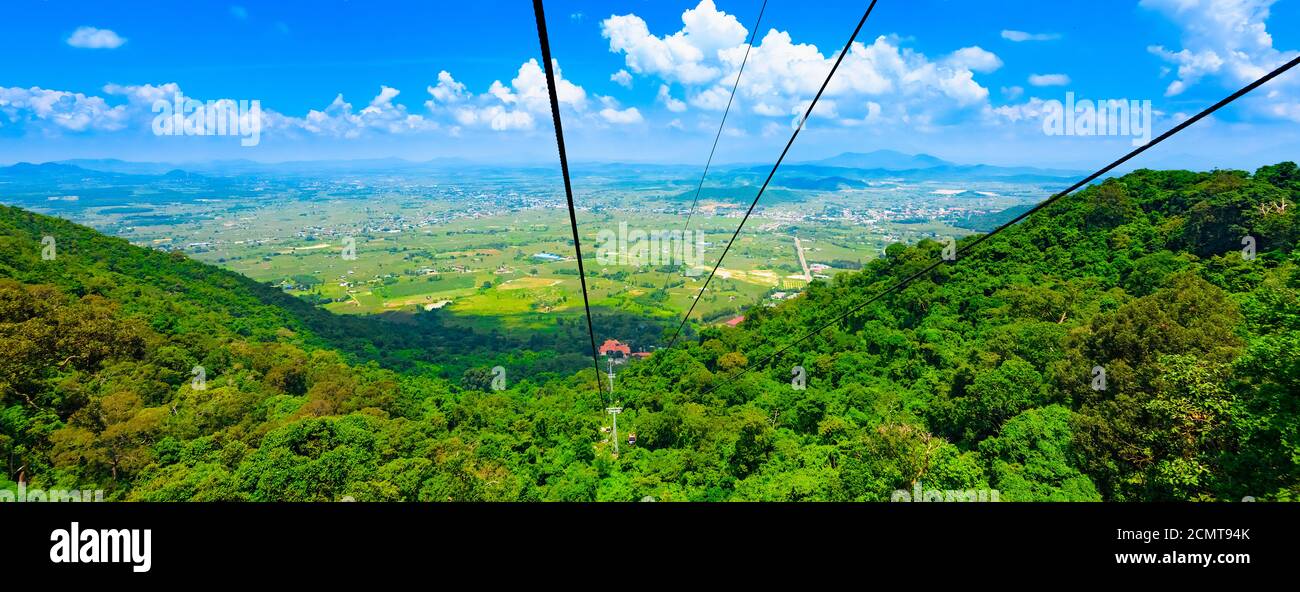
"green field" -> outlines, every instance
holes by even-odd
[[[276,286],[336,313],[364,315],[438,309],[449,313],[448,323],[481,329],[548,331],[559,321],[583,315],[582,292],[566,208],[554,195],[553,178],[522,176],[498,179],[459,179],[464,183],[427,185],[407,191],[343,185],[309,194],[289,189],[252,200],[235,198],[160,204],[131,202],[81,212],[86,222],[148,247],[176,250]],[[720,323],[757,306],[773,305],[804,290],[810,277],[826,281],[878,258],[888,244],[969,235],[949,222],[954,210],[998,211],[1022,202],[1034,189],[997,187],[996,197],[935,196],[938,183],[913,186],[884,186],[879,190],[783,191],[772,194],[775,202],[756,211],[694,309],[693,320],[703,324]],[[688,205],[679,201],[681,185],[665,179],[636,180],[586,179],[578,215],[591,307],[670,323],[689,309],[739,223],[748,189],[715,194],[735,197],[734,201],[701,200],[689,229],[703,235],[704,253],[695,261],[673,260],[631,265],[626,256],[600,259],[597,252],[602,231],[660,232],[682,230]],[[800,239],[810,269],[805,273],[794,244]],[[354,245],[355,258],[344,258],[348,246]]]

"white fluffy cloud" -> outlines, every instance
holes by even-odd
[[[485,94],[474,96],[467,93],[463,84],[456,82],[449,73],[444,80],[440,74],[439,87],[457,90],[449,96],[455,96],[455,101],[441,101],[445,103],[457,103],[452,112],[456,123],[465,127],[483,127],[496,131],[530,130],[535,128],[538,117],[547,118],[550,113],[549,95],[544,70],[535,58],[521,65],[515,77],[508,85],[498,80],[493,82]],[[557,98],[562,106],[577,114],[586,113],[588,100],[586,90],[564,78],[557,61],[554,65],[556,76]],[[631,117],[626,114],[618,113],[605,118]]]
[[[456,103],[466,99],[468,95],[466,85],[455,80],[449,72],[443,70],[438,73],[438,84],[434,86],[428,86],[426,90],[432,97],[431,101],[425,103],[431,109],[440,104]]]
[[[938,60],[932,60],[923,54],[901,46],[897,39],[881,36],[870,45],[855,43],[842,66],[844,77],[837,76],[828,90],[831,96],[860,94],[870,97],[896,96],[901,95],[910,110],[929,111],[970,107],[986,102],[989,94],[988,90],[973,79],[976,72],[990,72],[1001,67],[1002,63],[997,56],[978,47],[962,48]]]
[[[76,29],[72,35],[66,40],[67,44],[73,47],[92,49],[115,49],[126,43],[127,39],[120,36],[114,31],[107,29],[101,29],[90,26],[83,26]]]
[[[991,109],[992,113],[1003,120],[1013,123],[1026,122],[1037,124],[1047,115],[1047,101],[1037,97],[1033,97],[1022,103],[1001,106]]]
[[[525,108],[534,113],[551,111],[545,72],[536,59],[531,59],[521,66],[516,77],[512,80],[511,85],[521,105]],[[561,105],[570,107],[577,111],[583,111],[586,107],[587,96],[583,88],[565,79],[557,61],[552,65],[555,71],[557,99]]]
[[[379,94],[374,97],[367,106],[358,111],[340,94],[323,110],[310,110],[305,117],[297,118],[272,112],[268,115],[264,113],[264,127],[272,130],[279,129],[300,130],[312,134],[340,138],[358,138],[370,131],[376,131],[394,134],[434,130],[439,128],[439,124],[421,115],[410,113],[405,106],[394,102],[400,90],[382,85]]]
[[[1244,86],[1297,56],[1300,52],[1277,50],[1266,26],[1274,0],[1141,0],[1141,6],[1164,14],[1182,29],[1182,48],[1176,51],[1157,45],[1149,47],[1149,51],[1176,66],[1177,79],[1167,85],[1165,96],[1177,96],[1206,79],[1214,80],[1222,87],[1234,89]],[[1300,122],[1300,83],[1294,75],[1278,79],[1245,101],[1251,114]]]
[[[686,103],[672,96],[669,86],[665,84],[660,86],[657,96],[657,101],[663,104],[671,112],[677,113],[684,112],[687,108]]]
[[[185,96],[177,83],[130,85],[108,84],[103,87],[101,96],[38,88],[0,88],[0,126],[49,137],[55,137],[68,134],[111,133],[150,133],[158,113],[153,108],[156,102],[161,101],[174,105],[178,98],[183,101],[195,100],[207,106],[237,107],[237,102],[226,98],[206,100]],[[284,116],[262,109],[263,128],[270,119],[283,120]]]
[[[904,46],[898,37],[882,36],[869,43],[855,42],[827,91],[826,101],[835,100],[834,117],[846,125],[890,121],[936,120],[963,109],[979,110],[987,103],[989,92],[974,77],[1000,69],[1004,62],[996,55],[980,47],[967,47],[933,58]],[[658,77],[662,82],[656,99],[674,113],[683,111],[688,104],[702,110],[719,111],[726,108],[737,73],[745,59],[749,32],[734,16],[719,11],[712,0],[702,0],[695,8],[683,12],[681,30],[667,34],[653,35],[644,20],[633,14],[612,16],[601,22],[602,34],[609,40],[611,52],[622,54],[628,71]],[[815,44],[797,42],[788,32],[772,29],[760,38],[749,54],[736,100],[737,108],[764,117],[787,119],[817,92],[834,63],[837,51],[825,55]],[[686,101],[673,98],[668,88],[677,83],[686,89]]]
[[[599,120],[607,124],[618,125],[629,125],[638,124],[644,122],[644,118],[639,109],[632,107],[623,109],[618,100],[610,96],[597,96],[603,108],[596,113]]]
[[[483,107],[475,108],[469,107],[457,109],[455,115],[457,123],[463,126],[485,126],[495,131],[528,130],[535,128],[535,120],[532,114],[525,111],[511,110],[501,105],[490,105]]]
[[[621,69],[610,77],[610,80],[626,88],[631,88],[633,79],[630,73],[626,70]]]
[[[1031,74],[1028,79],[1029,84],[1037,87],[1064,86],[1070,84],[1071,80],[1069,76],[1065,74]]]
[[[303,119],[292,119],[287,122],[291,125],[315,134],[346,138],[355,138],[360,136],[364,126],[360,117],[354,113],[352,104],[346,101],[340,93],[324,110],[311,110]]]
[[[635,73],[656,75],[665,79],[690,84],[700,84],[716,80],[722,73],[718,65],[718,51],[731,48],[746,41],[747,31],[734,16],[718,11],[713,0],[702,0],[698,6],[682,13],[683,29],[673,34],[660,37],[650,33],[646,21],[635,15],[612,16],[601,23],[602,35],[610,41],[610,51],[625,53],[628,68]]]
[[[298,133],[346,139],[357,138],[371,131],[395,134],[435,130],[440,128],[438,123],[422,115],[409,112],[407,108],[394,100],[402,93],[398,89],[381,85],[379,92],[366,106],[358,110],[340,94],[324,108],[310,110],[302,117],[289,116],[266,107],[261,108],[261,126],[264,131]],[[174,102],[178,94],[187,99],[196,97],[186,97],[176,82],[157,85],[123,85],[111,84],[104,87],[105,94],[126,98],[127,102],[122,108],[128,111],[135,125],[146,126],[154,118],[153,106],[156,101]],[[217,99],[221,101],[234,101],[234,99]]]
[[[288,115],[265,106],[261,108],[261,128],[269,133],[282,133],[292,137],[313,136],[352,139],[372,134],[400,134],[443,131],[455,134],[467,126],[496,131],[533,130],[540,118],[549,119],[550,105],[545,73],[536,59],[524,62],[508,84],[496,80],[481,94],[476,94],[446,70],[438,73],[435,84],[426,86],[427,97],[420,112],[414,112],[400,101],[402,90],[382,84],[377,94],[358,109],[340,93],[324,108],[310,110],[303,116]],[[131,128],[148,131],[154,116],[153,104],[158,101],[175,102],[177,95],[186,98],[176,83],[134,85],[106,84],[103,97],[39,88],[0,88],[0,126],[24,125],[42,133],[113,131]],[[637,107],[623,108],[611,97],[601,97],[602,109],[591,111],[587,93],[582,87],[566,79],[556,63],[557,97],[575,125],[629,125],[645,121]]]
[[[1178,73],[1179,79],[1170,83],[1166,90],[1165,95],[1170,97],[1179,95],[1186,91],[1189,86],[1197,83],[1205,75],[1218,73],[1224,65],[1224,60],[1214,51],[1193,52],[1185,49],[1178,52],[1171,52],[1160,46],[1150,46],[1149,51],[1169,62],[1178,64]]]
[[[52,126],[53,130],[64,130],[74,132],[82,132],[91,130],[114,131],[124,128],[127,117],[126,106],[109,106],[103,98],[76,93],[32,87],[27,89],[14,87],[10,88],[0,87],[0,123],[14,124],[23,121],[42,126]]]
[[[638,109],[634,107],[620,110],[612,107],[607,107],[598,113],[606,122],[623,125],[639,123],[645,121]]]
[[[158,85],[147,84],[141,85],[130,85],[108,84],[103,89],[105,93],[109,95],[125,97],[130,105],[134,108],[149,109],[158,100],[174,101],[176,95],[181,92],[179,85],[175,82]]]
[[[957,50],[946,59],[947,63],[955,69],[964,69],[980,73],[990,73],[1002,68],[1003,62],[998,56],[979,47],[968,47]]]
[[[1002,38],[1013,42],[1044,41],[1048,41],[1060,39],[1061,35],[1053,33],[1031,33],[1015,30],[1004,30],[1000,33]]]

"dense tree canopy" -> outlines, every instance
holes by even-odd
[[[13,487],[20,473],[36,488],[104,488],[116,500],[611,500],[889,500],[898,489],[997,490],[1002,500],[1032,501],[1293,499],[1300,495],[1300,224],[1300,174],[1291,162],[1255,172],[1137,171],[1063,199],[945,266],[770,360],[777,349],[939,258],[940,244],[892,245],[883,257],[776,307],[752,309],[741,327],[707,327],[691,342],[626,367],[619,376],[621,454],[615,456],[603,408],[585,352],[585,326],[563,326],[550,337],[517,337],[444,330],[437,313],[397,320],[336,317],[273,289],[178,255],[142,249],[61,220],[0,207],[0,453],[7,464],[0,487]],[[512,379],[505,390],[492,389],[492,366],[507,366]],[[58,240],[58,258],[41,259],[41,238]],[[795,365],[806,370],[806,391],[790,384]],[[1255,256],[1242,255],[1248,236]]]

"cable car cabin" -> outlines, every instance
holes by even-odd
[[[627,443],[630,445],[635,445],[636,441],[636,435],[635,433],[631,433],[628,437]]]

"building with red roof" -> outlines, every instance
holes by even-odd
[[[604,356],[608,356],[612,353],[616,352],[621,353],[623,358],[629,358],[632,354],[630,346],[613,339],[609,339],[598,350],[599,355]]]

